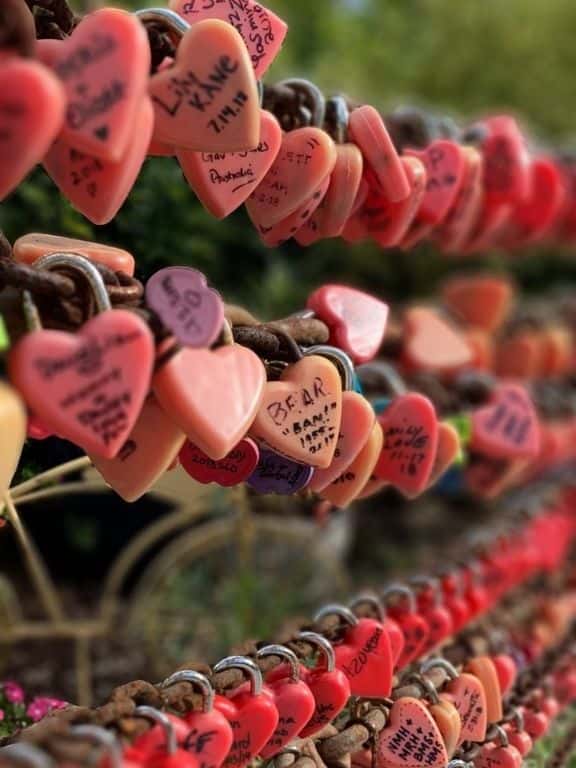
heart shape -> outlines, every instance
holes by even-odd
[[[296,462],[268,449],[261,449],[258,464],[247,480],[247,484],[258,493],[264,494],[293,495],[307,487],[314,472],[312,467]]]
[[[260,110],[260,139],[256,148],[239,152],[194,152],[177,149],[176,155],[186,179],[206,209],[218,219],[225,218],[244,203],[253,191],[260,183],[277,157],[282,141],[282,132],[278,122],[272,114],[264,110]]]
[[[381,195],[374,197],[369,197],[360,213],[364,219],[369,233],[376,242],[383,248],[388,248],[400,245],[404,241],[419,210],[426,190],[426,169],[421,161],[413,157],[400,157],[410,186],[410,193],[405,199],[394,202],[387,199]]]
[[[154,724],[147,730],[136,737],[128,749],[129,753],[128,758],[132,759],[140,757],[140,761],[145,761],[160,754],[165,756],[166,752],[166,735],[163,727],[159,724]],[[175,732],[178,746],[184,743],[189,731],[188,726],[182,718],[170,713],[165,713],[168,719]]]
[[[326,468],[331,464],[337,443],[341,420],[342,398],[342,385],[338,369],[324,357],[313,355],[304,358],[286,368],[278,381],[267,384],[261,404],[250,431],[251,435],[277,452],[300,463],[315,467]]]
[[[198,348],[210,347],[220,335],[224,321],[224,306],[219,293],[207,287],[206,277],[200,272],[194,269],[185,267],[169,267],[157,271],[146,283],[146,302],[160,318],[166,327],[182,346]]]
[[[444,284],[442,292],[442,299],[447,308],[457,316],[459,320],[473,327],[483,329],[489,332],[494,332],[502,326],[511,311],[515,296],[515,292],[511,282],[505,277],[489,275],[476,275],[472,276],[453,278]]]
[[[260,750],[260,757],[269,758],[281,751],[283,747],[297,737],[313,715],[315,711],[315,700],[312,692],[305,681],[301,680],[295,681],[288,678],[284,678],[271,683],[267,683],[268,688],[271,692],[279,715],[278,725],[265,747]]]
[[[147,399],[129,436],[116,457],[109,459],[105,459],[97,456],[91,457],[94,465],[106,482],[110,486],[127,502],[133,502],[137,500],[153,487],[160,477],[169,469],[180,450],[185,439],[184,434],[168,417],[153,397]]]
[[[429,633],[424,651],[428,652],[437,647],[445,640],[452,635],[454,631],[454,627],[451,614],[444,605],[432,606],[421,610],[429,628]]]
[[[220,696],[216,697],[214,707],[223,714],[230,724],[233,732],[233,742],[224,764],[225,768],[242,768],[258,755],[268,742],[277,728],[279,721],[279,714],[275,704],[273,695],[264,688],[260,695],[253,695],[243,689],[228,698]]]
[[[526,756],[533,750],[533,741],[525,731],[520,731],[514,730],[511,724],[503,725],[508,737],[509,743],[518,750],[522,757]]]
[[[150,78],[149,91],[154,107],[155,122],[153,135],[157,141],[179,148],[203,152],[232,152],[253,149],[259,144],[260,112],[257,84],[246,48],[238,32],[229,24],[218,19],[206,19],[193,25],[181,38],[173,65],[158,71]]]
[[[420,494],[428,485],[437,450],[438,436],[438,422],[434,407],[429,399],[417,393],[410,393],[396,398],[378,418],[384,434],[384,443],[380,457],[374,470],[375,476],[392,484],[402,492],[413,494]]]
[[[425,617],[417,612],[402,611],[393,615],[393,617],[398,624],[403,634],[404,640],[404,646],[396,662],[396,669],[402,669],[421,656],[428,642],[430,630],[429,626]]]
[[[357,624],[346,629],[342,642],[334,646],[337,668],[343,671],[349,681],[352,695],[370,698],[384,698],[390,695],[392,684],[393,662],[389,636],[381,622],[372,619],[364,618],[359,620]]]
[[[345,508],[362,492],[370,478],[381,453],[383,442],[383,434],[381,426],[376,422],[373,426],[369,439],[353,462],[329,485],[319,493],[322,498],[329,501],[336,507]]]
[[[494,391],[489,404],[472,412],[472,430],[470,446],[473,450],[493,458],[513,459],[534,458],[538,453],[540,445],[540,433],[537,413],[534,405],[526,389],[520,385],[511,383],[502,383]]]
[[[148,392],[154,359],[154,341],[148,326],[135,314],[126,310],[109,310],[91,319],[75,335],[61,331],[37,330],[25,335],[11,351],[8,361],[10,377],[33,411],[41,414],[49,429],[81,447],[89,454],[105,458],[116,456],[130,435]]]
[[[187,436],[211,458],[217,461],[225,458],[228,454],[246,434],[261,403],[266,377],[264,366],[255,353],[244,347],[234,344],[213,351],[187,348],[181,350],[157,371],[153,379],[153,389],[162,407]]]
[[[319,669],[312,669],[306,671],[305,680],[313,695],[315,702],[315,710],[305,727],[300,732],[300,737],[304,738],[315,734],[320,731],[337,717],[347,704],[351,694],[349,680],[341,670],[337,669],[330,671]]]
[[[445,768],[448,758],[445,745],[436,723],[424,703],[420,700],[409,697],[402,697],[394,702],[390,711],[389,723],[378,735],[375,751],[375,768],[418,768],[423,765],[433,768]]]
[[[460,739],[462,726],[459,713],[454,704],[448,699],[440,697],[438,702],[430,705],[429,710],[438,727],[445,745],[448,757],[451,759],[455,752]]]
[[[439,422],[438,443],[436,455],[430,477],[430,486],[435,485],[441,478],[459,458],[462,454],[462,448],[459,433],[453,425],[447,422]]]
[[[170,7],[184,18],[191,24],[210,18],[217,18],[228,23],[238,30],[247,48],[256,77],[260,79],[277,56],[287,33],[288,28],[284,21],[264,6],[251,0],[244,0],[240,3],[236,3],[232,0],[225,2],[200,2],[196,0],[171,0]]]
[[[490,743],[483,746],[477,757],[475,757],[474,764],[476,768],[521,768],[522,764],[522,757],[516,748],[511,745],[504,747]]]
[[[180,462],[187,473],[195,480],[203,484],[216,483],[223,487],[232,487],[240,484],[249,478],[259,461],[259,452],[258,447],[250,438],[245,438],[237,444],[224,459],[217,461],[212,460],[199,448],[189,441],[185,442],[179,454]]]
[[[60,83],[48,69],[38,62],[14,58],[0,63],[0,169],[0,201],[16,188],[34,166],[41,161],[61,129],[64,120],[65,100],[64,91]]]
[[[2,447],[0,451],[0,498],[9,488],[17,468],[26,437],[27,429],[27,416],[25,406],[17,391],[6,382],[0,380],[0,422],[2,434],[6,436],[2,441]]]
[[[59,236],[44,234],[33,233],[21,237],[14,243],[12,256],[16,262],[31,265],[43,256],[52,253],[76,253],[92,261],[105,265],[115,272],[120,271],[130,276],[134,275],[135,262],[134,257],[125,250],[115,247],[97,243]]]
[[[362,181],[363,161],[362,154],[356,145],[352,144],[335,145],[337,155],[327,191],[319,206],[303,227],[296,233],[295,238],[298,243],[303,246],[308,246],[321,239],[337,237],[341,234],[351,214]]]
[[[344,285],[328,284],[314,291],[308,298],[306,306],[328,325],[330,330],[330,343],[344,350],[357,365],[371,361],[377,354],[381,346],[386,328],[389,310],[387,304],[364,292]]]
[[[403,360],[408,369],[430,371],[440,375],[452,373],[468,365],[471,361],[472,355],[465,338],[456,327],[440,316],[436,310],[426,307],[413,307],[405,311],[403,319],[405,340],[403,354]]]
[[[230,724],[221,712],[214,708],[208,712],[198,711],[191,711],[182,717],[189,729],[184,740],[179,742],[184,749],[197,757],[200,768],[220,768],[233,745],[234,735]]]
[[[441,695],[447,695],[457,709],[461,719],[462,727],[459,744],[465,741],[482,743],[485,739],[488,725],[487,716],[487,705],[485,692],[480,680],[474,675],[463,673],[457,678],[449,682],[446,687],[446,693]]]
[[[524,728],[532,740],[536,741],[542,738],[548,731],[550,727],[550,719],[543,711],[535,711],[532,709],[527,707],[523,707]]]
[[[531,194],[528,199],[514,207],[512,218],[512,226],[515,230],[513,237],[519,240],[518,245],[525,245],[543,237],[556,220],[566,201],[566,193],[560,170],[553,159],[542,156],[534,159],[531,164]]]
[[[63,84],[67,99],[67,109],[61,136],[64,143],[83,153],[111,162],[118,162],[123,158],[132,143],[140,141],[142,102],[146,92],[150,67],[150,49],[144,27],[134,15],[122,10],[107,8],[87,14],[69,37],[61,42],[50,41],[49,45],[39,45],[39,52]],[[140,128],[134,132],[135,124]],[[146,145],[151,141],[148,135]]]
[[[344,470],[352,464],[369,440],[375,421],[374,412],[369,402],[359,393],[348,391],[342,393],[342,409],[341,422],[337,444],[332,462],[327,469],[316,470],[309,486],[312,491],[318,493],[328,486],[339,477]]]
[[[486,706],[487,720],[488,724],[500,722],[502,718],[502,694],[498,677],[493,661],[487,656],[472,658],[465,666],[464,671],[477,677],[481,684],[484,690],[486,698]]]
[[[498,677],[502,693],[505,697],[510,692],[515,683],[518,672],[518,668],[516,662],[513,657],[507,654],[500,654],[493,657],[492,658]]]
[[[349,116],[348,133],[352,141],[358,145],[366,163],[371,169],[378,188],[382,191],[387,199],[394,202],[407,198],[410,194],[410,185],[406,175],[405,170],[384,122],[381,116],[375,108],[369,105],[364,105],[353,110]]]
[[[483,166],[481,153],[475,147],[466,146],[462,147],[465,168],[463,181],[453,206],[444,221],[440,226],[437,236],[443,250],[449,253],[456,253],[465,245],[478,218],[481,209],[483,196],[482,175]]]
[[[85,154],[77,149],[64,138],[57,139],[43,161],[44,168],[65,197],[71,202],[74,207],[95,224],[102,225],[111,221],[123,205],[137,179],[146,155],[153,128],[153,110],[148,97],[140,101],[140,107],[136,120],[138,127],[124,155],[113,161]]]
[[[305,127],[284,134],[280,150],[268,172],[246,202],[246,209],[255,227],[272,227],[285,219],[308,200],[331,173],[336,161],[336,150],[333,140],[321,129],[313,127]]]
[[[484,159],[483,185],[487,201],[492,208],[506,204],[515,205],[529,198],[531,191],[531,179],[528,149],[522,132],[516,120],[508,116],[496,116],[486,120],[488,134],[481,147]]]
[[[428,145],[424,150],[407,150],[405,154],[418,159],[424,164],[427,176],[426,181],[426,190],[417,217],[418,221],[434,226],[444,221],[455,204],[464,181],[467,166],[463,150],[456,142],[445,140],[437,140]]]

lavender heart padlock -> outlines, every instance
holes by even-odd
[[[298,463],[268,449],[261,448],[259,462],[255,470],[246,482],[256,492],[264,494],[293,495],[307,486],[310,482],[315,470],[312,467]]]
[[[218,292],[208,287],[206,277],[199,271],[186,267],[168,267],[155,273],[146,284],[146,300],[149,307],[155,312],[181,345],[196,348],[210,347],[217,339],[221,331],[224,320],[224,305]]]

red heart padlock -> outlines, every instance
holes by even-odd
[[[261,757],[269,758],[281,751],[283,747],[297,737],[313,716],[316,707],[314,695],[304,680],[300,678],[300,671],[297,656],[289,649],[280,645],[269,645],[257,651],[257,659],[272,655],[284,658],[287,663],[287,675],[273,680],[267,680],[267,685],[273,696],[279,715],[278,725],[268,742],[260,752]]]
[[[420,656],[427,645],[430,629],[426,620],[416,609],[416,603],[414,592],[408,587],[401,585],[392,585],[385,590],[382,597],[388,612],[401,628],[404,638],[404,647],[395,664],[395,669],[401,669]],[[401,598],[392,607],[387,602],[392,598]]]
[[[232,487],[240,484],[248,479],[258,464],[260,454],[257,444],[249,438],[245,438],[223,459],[216,461],[207,456],[201,449],[189,441],[185,442],[179,454],[180,462],[187,473],[195,480],[203,484],[215,483],[223,487]]]
[[[542,738],[548,732],[550,725],[550,718],[542,711],[536,711],[529,707],[523,707],[522,712],[524,720],[524,727],[526,731],[533,740],[536,741]]]
[[[466,162],[462,148],[454,142],[446,140],[433,141],[425,150],[406,150],[406,155],[419,159],[425,166],[427,175],[426,190],[415,221],[434,226],[444,221],[457,200],[460,189],[464,181],[466,169]]]
[[[355,598],[349,605],[350,610],[356,614],[356,610],[362,605],[370,607],[372,612],[383,627],[389,637],[393,666],[395,668],[398,659],[403,651],[405,643],[404,635],[400,626],[396,621],[387,614],[381,601],[375,594],[362,594]]]
[[[495,207],[510,204],[514,205],[528,199],[531,192],[531,179],[529,156],[524,136],[515,119],[508,116],[494,116],[485,120],[485,124],[488,129],[487,135],[482,145],[484,164],[483,184],[486,198],[491,207]]]
[[[467,603],[463,596],[463,584],[461,575],[459,571],[453,571],[441,578],[441,584],[444,596],[444,604],[452,616],[453,630],[456,634],[466,625],[470,617],[470,611]]]
[[[136,738],[132,745],[124,754],[130,760],[136,760],[139,764],[144,764],[149,768],[199,768],[199,764],[195,756],[179,747],[179,739],[183,734],[183,729],[187,732],[187,727],[180,718],[159,711],[150,706],[137,706],[132,716],[148,719],[154,723],[153,727],[146,733]]]
[[[390,640],[387,632],[379,621],[367,618],[357,619],[350,610],[341,606],[327,606],[316,615],[315,623],[329,615],[337,615],[348,625],[340,642],[335,646],[336,664],[349,679],[352,695],[370,698],[384,698],[390,695],[392,683],[393,664]]]
[[[182,720],[187,727],[186,732],[182,733],[182,729],[178,726],[178,742],[182,748],[196,756],[200,768],[220,768],[229,752],[234,738],[230,724],[221,712],[214,708],[216,698],[210,681],[202,674],[193,670],[182,670],[172,675],[161,683],[162,690],[167,689],[174,685],[185,682],[200,689],[203,699],[202,708],[198,710],[192,710],[183,716]]]
[[[492,657],[493,662],[499,679],[502,695],[505,696],[511,691],[515,683],[518,671],[517,665],[514,659],[509,654],[500,654]]]
[[[241,669],[250,676],[250,690],[243,686],[231,693],[228,698],[219,697],[214,705],[230,723],[233,733],[233,743],[224,764],[228,768],[242,768],[258,755],[273,735],[278,725],[279,715],[272,692],[267,691],[263,683],[261,673],[256,663],[247,657],[232,656],[221,661],[214,668],[214,674],[230,669]]]
[[[378,735],[375,750],[375,767],[380,768],[419,768],[423,765],[433,768],[445,768],[448,762],[448,757],[443,739],[437,725],[425,704],[421,700],[403,696],[391,706],[389,723]]]
[[[438,646],[445,640],[452,635],[454,630],[452,617],[449,611],[443,603],[443,598],[438,579],[429,579],[414,579],[410,582],[412,586],[421,588],[417,596],[417,604],[418,610],[426,620],[429,628],[429,634],[423,652],[427,653]]]
[[[521,768],[522,764],[522,757],[519,751],[507,741],[507,746],[497,746],[496,744],[490,743],[483,746],[479,754],[474,760],[474,764],[476,768]]]
[[[512,724],[508,723],[503,725],[508,737],[509,743],[519,751],[522,757],[526,756],[533,750],[533,741],[527,732],[523,730],[516,730]]]

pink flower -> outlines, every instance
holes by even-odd
[[[16,683],[12,681],[8,681],[2,684],[3,691],[6,697],[10,702],[15,703],[22,703],[24,700],[24,692],[21,686]]]
[[[26,713],[35,723],[42,719],[54,709],[60,709],[67,706],[66,702],[57,699],[46,697],[35,697],[27,708]]]

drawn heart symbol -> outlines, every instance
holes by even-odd
[[[148,392],[154,359],[154,341],[148,326],[135,314],[126,310],[110,310],[94,317],[75,334],[51,330],[37,330],[25,335],[11,351],[8,360],[10,378],[34,412],[40,413],[48,428],[81,447],[89,454],[112,459],[120,450],[132,431]]]
[[[279,715],[278,725],[265,747],[259,751],[262,758],[269,758],[281,751],[283,747],[297,737],[313,715],[316,707],[314,695],[304,680],[291,680],[288,676],[266,684],[271,693]]]
[[[298,233],[304,224],[308,221],[320,204],[327,191],[330,181],[330,176],[326,176],[318,188],[314,190],[311,196],[291,214],[277,224],[271,227],[257,227],[263,243],[270,247],[277,247],[285,242]]]
[[[472,413],[472,431],[470,445],[472,449],[493,458],[513,459],[526,458],[533,458],[538,454],[540,439],[538,417],[533,403],[526,389],[519,384],[503,383],[494,390],[490,404],[477,410]]]
[[[405,337],[404,352],[404,363],[409,369],[423,370],[441,374],[450,374],[468,365],[472,357],[470,349],[465,338],[456,327],[440,316],[435,309],[424,307],[414,307],[407,310],[404,314],[404,333]]]
[[[135,122],[138,127],[126,152],[117,160],[112,161],[85,154],[76,149],[64,138],[57,139],[43,161],[44,168],[64,196],[71,202],[74,207],[95,224],[104,225],[113,219],[124,203],[135,183],[145,158],[153,127],[153,112],[151,103],[148,98],[143,98]]]
[[[410,186],[402,163],[380,114],[372,106],[366,105],[353,110],[350,115],[348,129],[349,136],[359,147],[366,163],[373,173],[377,184],[388,200],[395,202],[407,198],[410,193]]]
[[[222,713],[229,722],[233,733],[233,742],[224,764],[228,768],[242,768],[258,755],[265,747],[277,728],[279,721],[279,713],[274,701],[274,696],[264,688],[261,694],[253,695],[242,687],[229,698],[217,696],[213,707]]]
[[[450,681],[446,687],[446,692],[440,695],[449,697],[460,715],[462,727],[459,744],[465,741],[469,741],[481,743],[485,740],[488,724],[486,695],[480,680],[474,675],[462,673],[457,679]]]
[[[433,141],[425,150],[406,150],[406,156],[415,157],[423,162],[427,173],[426,186],[426,191],[417,215],[418,220],[432,226],[436,226],[445,220],[448,214],[455,204],[461,187],[464,181],[467,166],[462,148],[454,142],[446,140]]]
[[[197,445],[212,459],[217,461],[225,458],[228,454],[246,434],[261,403],[266,377],[264,366],[260,360],[250,349],[237,345],[229,345],[213,351],[187,348],[181,350],[158,370],[153,379],[153,389],[162,407],[193,443]]]
[[[136,17],[125,11],[108,8],[89,13],[65,41],[39,46],[39,54],[53,70],[63,84],[67,100],[67,109],[61,137],[65,144],[91,156],[112,162],[118,162],[123,158],[133,142],[140,142],[142,102],[146,92],[150,67],[150,50],[145,29]],[[139,131],[134,131],[134,125],[139,125]],[[151,139],[147,136],[146,147]]]
[[[91,457],[94,465],[104,479],[125,501],[134,502],[146,493],[169,468],[178,454],[185,439],[184,434],[168,417],[153,397],[146,400],[131,433],[115,458],[105,459],[97,456]]]
[[[77,253],[92,261],[103,264],[112,270],[122,272],[130,276],[134,275],[135,262],[134,257],[123,249],[97,243],[66,237],[34,233],[20,237],[13,245],[13,257],[16,262],[27,264],[32,264],[45,255],[52,253]]]
[[[373,426],[369,439],[356,458],[334,481],[320,492],[321,497],[329,501],[336,507],[345,508],[362,492],[370,478],[381,453],[383,442],[383,433],[380,425],[377,421]]]
[[[493,661],[488,657],[477,657],[470,660],[465,667],[464,671],[477,677],[481,684],[486,696],[486,704],[487,722],[490,724],[498,722],[502,719],[502,694],[498,677]]]
[[[188,729],[184,740],[179,740],[180,746],[197,757],[200,768],[220,768],[233,745],[234,735],[229,722],[219,710],[214,708],[208,712],[192,711],[182,717]]]
[[[439,701],[430,705],[429,710],[438,727],[445,745],[447,754],[449,758],[453,757],[460,739],[462,726],[459,713],[454,704],[448,699],[439,697]]]
[[[500,654],[492,658],[498,677],[502,693],[505,697],[510,691],[515,683],[518,672],[517,664],[511,656],[506,654]]]
[[[309,486],[311,490],[318,493],[339,477],[344,470],[355,460],[370,437],[375,421],[375,414],[369,402],[361,395],[355,392],[345,391],[342,395],[342,412],[340,430],[333,460],[327,469],[316,470]]]
[[[239,152],[194,152],[177,149],[176,155],[186,179],[206,209],[218,219],[225,218],[245,202],[267,173],[278,154],[282,141],[282,132],[278,122],[272,114],[264,110],[260,110],[260,139],[256,148]]]
[[[533,741],[526,731],[520,731],[514,730],[512,724],[505,724],[504,727],[510,744],[518,750],[522,757],[524,757],[532,751],[533,747]]]
[[[462,147],[465,166],[463,181],[453,206],[437,233],[437,237],[444,252],[455,253],[462,249],[470,236],[481,210],[483,193],[482,180],[482,172],[483,166],[481,153],[473,147],[465,146]]]
[[[368,362],[376,356],[382,343],[387,323],[389,308],[387,304],[366,293],[344,285],[328,284],[319,288],[308,297],[307,306],[329,326],[331,334],[330,343],[343,349],[357,365]]]
[[[239,30],[250,57],[255,76],[260,79],[277,56],[287,33],[288,28],[284,21],[265,7],[251,0],[244,0],[240,3],[201,3],[196,0],[171,0],[170,8],[182,16],[191,24],[207,19],[220,19]]]
[[[512,745],[505,747],[499,746],[491,743],[483,746],[479,754],[475,759],[475,764],[476,768],[521,768],[522,764],[522,757],[519,751]]]
[[[331,173],[336,161],[336,150],[333,140],[320,128],[306,127],[284,134],[280,150],[271,168],[246,202],[246,209],[256,228],[271,227],[285,219],[308,200]]]
[[[314,469],[309,466],[299,463],[268,449],[264,448],[260,451],[260,457],[256,467],[247,480],[247,484],[258,493],[262,494],[293,495],[307,487],[314,473]]]
[[[384,197],[368,198],[360,214],[364,219],[371,237],[382,247],[387,248],[399,245],[403,242],[421,205],[426,189],[426,171],[423,163],[415,157],[400,157],[410,186],[410,194],[404,200],[393,202]]]
[[[37,163],[41,162],[60,130],[64,121],[65,100],[64,91],[60,83],[48,69],[38,62],[14,58],[1,62],[0,68],[0,201],[14,190]]]
[[[215,483],[223,487],[232,487],[240,484],[249,478],[258,463],[259,453],[258,447],[250,438],[245,438],[238,443],[224,459],[217,461],[212,460],[199,448],[189,441],[185,442],[179,454],[180,462],[187,473],[195,480],[203,484]]]
[[[0,380],[0,420],[1,430],[4,437],[0,453],[0,497],[8,490],[17,468],[26,437],[27,427],[27,416],[24,404],[17,391],[6,382]]]
[[[375,477],[389,482],[401,491],[410,494],[419,494],[427,487],[437,451],[438,435],[438,422],[434,407],[429,399],[417,393],[411,393],[396,398],[391,404],[378,418],[384,434],[384,443],[380,457],[374,471]]]
[[[336,446],[341,422],[342,396],[342,386],[340,376],[335,366],[327,359],[313,354],[286,368],[279,381],[267,383],[262,402],[250,431],[253,437],[265,443],[275,451],[300,463],[315,467],[326,468],[332,461]]]
[[[404,697],[395,701],[390,711],[390,719],[388,725],[378,734],[375,752],[375,765],[379,768],[418,768],[423,765],[433,768],[444,768],[448,762],[448,757],[443,739],[436,723],[424,703],[418,699]]]
[[[192,26],[183,36],[179,44],[173,66],[157,71],[150,79],[149,90],[154,106],[155,123],[154,134],[156,140],[179,148],[203,152],[232,152],[253,149],[259,144],[260,112],[257,85],[247,52],[241,37],[234,27],[218,19],[207,19]]]
[[[443,285],[442,296],[444,304],[462,321],[476,328],[481,328],[492,333],[500,328],[510,313],[515,296],[514,289],[509,279],[496,276],[477,275],[469,277],[459,277],[451,279]]]
[[[356,145],[352,144],[335,145],[337,156],[335,165],[330,177],[329,185],[326,194],[319,206],[303,227],[295,234],[295,239],[300,245],[307,246],[319,240],[339,236],[351,214],[362,180],[363,160],[361,152]]]
[[[343,671],[349,681],[352,695],[373,698],[384,698],[389,696],[391,690],[393,667],[392,654],[389,636],[382,623],[373,619],[363,618],[354,626],[348,627],[341,643],[334,646],[337,668]]]
[[[163,323],[181,345],[195,348],[210,347],[217,339],[221,332],[224,320],[224,306],[219,293],[207,287],[206,277],[195,269],[184,267],[169,267],[156,272],[146,283],[146,302],[159,316]]]

